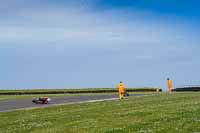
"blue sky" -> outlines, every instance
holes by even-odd
[[[199,35],[200,29],[200,10],[198,6],[200,2],[193,0],[188,1],[180,0],[117,0],[62,0],[58,1],[54,0],[46,0],[42,1],[38,0],[9,0],[5,1],[0,1],[0,59],[1,63],[0,70],[0,89],[53,88],[75,88],[98,87],[115,87],[120,80],[124,81],[127,87],[160,87],[166,91],[166,78],[169,77],[173,80],[174,87],[179,87],[185,85],[200,85],[199,73],[200,63],[199,59],[200,41]]]

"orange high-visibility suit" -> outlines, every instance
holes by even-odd
[[[124,84],[121,82],[120,82],[117,87],[118,87],[119,98],[121,99],[124,98],[125,88]]]
[[[168,87],[168,91],[170,95],[172,92],[172,87],[173,89],[172,82],[169,78],[167,81]]]

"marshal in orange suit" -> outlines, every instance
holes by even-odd
[[[118,88],[119,98],[119,99],[123,99],[124,97],[125,90],[125,86],[122,82],[121,80],[117,87]]]
[[[172,92],[172,87],[173,89],[172,82],[168,77],[167,79],[168,91],[170,95]]]

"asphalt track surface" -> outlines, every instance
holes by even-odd
[[[51,98],[51,102],[48,104],[38,104],[32,103],[32,98],[26,99],[20,99],[4,100],[0,100],[0,112],[4,112],[17,110],[22,109],[38,107],[46,107],[59,104],[71,104],[87,102],[101,101],[108,100],[114,100],[118,99],[118,96],[115,94],[104,95],[106,94],[102,95],[90,95],[72,96],[67,96],[53,97],[49,97]],[[142,96],[145,94],[133,94],[129,96]]]

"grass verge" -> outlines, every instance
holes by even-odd
[[[74,94],[91,93],[111,93],[119,91],[115,88],[84,88],[82,89],[34,89],[18,90],[0,90],[0,95],[19,95],[36,94]],[[125,89],[129,92],[153,92],[162,91],[161,89],[157,88],[127,88]]]

